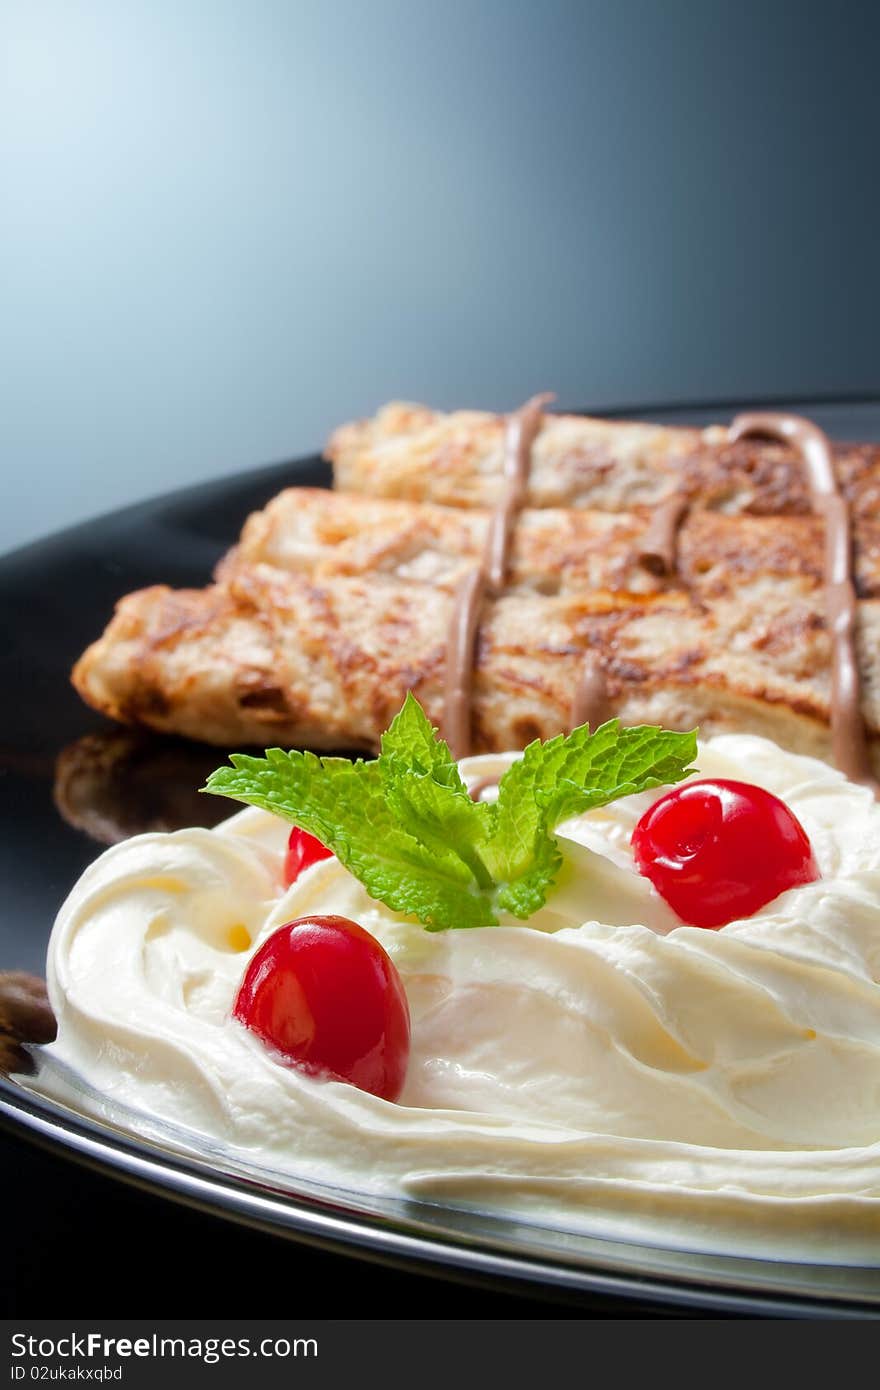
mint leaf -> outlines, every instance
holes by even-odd
[[[212,772],[204,791],[229,797],[272,812],[317,836],[363,884],[370,896],[407,915],[414,915],[430,928],[489,925],[495,921],[489,896],[480,890],[472,872],[452,846],[436,844],[429,846],[410,832],[389,805],[380,763],[318,757],[313,753],[269,749],[264,758],[232,754],[232,766]]]
[[[557,840],[549,835],[535,836],[532,853],[528,867],[521,873],[502,885],[496,895],[496,905],[521,920],[527,919],[542,907],[562,865],[563,859]]]
[[[475,803],[469,795],[446,743],[440,740],[417,700],[409,692],[403,707],[382,739],[378,765],[383,778],[388,805],[415,836],[427,847],[443,852],[451,845],[471,871],[481,889],[492,889],[492,878],[481,857],[491,836],[495,812],[488,803]]]
[[[621,727],[618,720],[611,720],[591,734],[587,725],[543,743],[535,740],[501,780],[497,805],[497,841],[502,856],[492,864],[494,874],[513,880],[526,870],[536,852],[536,843],[563,821],[627,795],[680,781],[687,773],[684,768],[696,757],[696,733],[675,733],[651,726]]]
[[[467,792],[456,764],[445,741],[441,739],[416,698],[408,691],[404,704],[381,739],[380,762],[386,774],[428,773],[442,785],[457,789],[467,796]]]
[[[264,758],[232,754],[231,766],[212,773],[204,790],[268,809],[320,838],[361,882],[372,897],[436,930],[497,924],[499,910],[525,920],[543,905],[563,862],[553,831],[561,821],[624,796],[683,780],[696,753],[696,733],[680,734],[652,727],[623,728],[613,719],[591,734],[587,726],[545,742],[533,742],[501,778],[497,804],[473,802],[445,743],[440,739],[411,693],[382,740],[379,759],[357,762],[271,748]]]

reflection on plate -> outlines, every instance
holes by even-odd
[[[235,808],[220,798],[200,794],[209,773],[224,762],[223,749],[134,730],[115,728],[84,736],[65,748],[57,758],[53,794],[56,807],[65,821],[102,845],[112,845],[140,833],[173,831],[193,826],[212,828],[233,813]]]
[[[199,789],[220,758],[217,749],[123,729],[115,729],[82,737],[62,751],[56,763],[54,793],[56,807],[65,820],[101,844],[112,845],[138,833],[175,830],[193,825],[213,827],[229,814],[229,808],[210,797],[200,795]]]

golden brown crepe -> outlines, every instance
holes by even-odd
[[[731,445],[726,427],[686,428],[546,413],[531,452],[528,505],[534,507],[570,507],[612,511],[654,506],[679,489],[701,505],[720,511],[773,515],[808,514],[812,508],[804,468],[791,446],[752,437]],[[331,437],[326,450],[337,489],[463,507],[495,505],[501,493],[505,416],[473,411],[438,412],[416,405],[393,403],[382,408],[374,418],[341,426]],[[835,473],[856,517],[875,518],[880,514],[880,446],[873,444],[835,444]]]
[[[686,591],[695,602],[706,603],[724,589],[772,581],[780,597],[790,604],[799,593],[812,592],[818,608],[823,574],[823,522],[810,515],[763,516],[733,515],[697,508],[687,513],[678,531],[676,574],[662,578],[641,564],[642,543],[651,524],[653,509],[616,512],[550,508],[524,510],[517,518],[507,580],[506,592],[530,591],[547,595],[612,590],[624,604],[628,595],[656,594],[665,590]],[[288,488],[247,519],[240,541],[217,566],[216,577],[221,580],[242,566],[265,564],[319,581],[347,575],[383,575],[451,590],[481,558],[492,514],[484,508],[463,509],[309,488]],[[871,518],[859,518],[854,527],[857,585],[860,598],[880,598],[880,511]]]
[[[271,743],[373,749],[410,688],[437,723],[442,715],[447,630],[456,578],[478,553],[487,515],[305,490],[289,490],[246,524],[241,544],[222,562],[218,583],[203,591],[173,591],[160,585],[123,598],[105,635],[82,656],[73,679],[84,699],[113,718],[224,745]],[[643,570],[637,558],[647,515],[547,511],[524,513],[517,528],[509,588],[501,598],[485,603],[477,642],[473,720],[475,750],[510,749],[566,728],[577,669],[585,652],[601,653],[613,711],[628,723],[648,722],[712,732],[747,728],[804,752],[828,756],[829,642],[823,615],[821,524],[811,517],[741,517],[696,510],[680,529],[678,577],[663,580]],[[880,735],[880,538],[876,522],[861,522],[859,559],[861,648],[865,712],[871,734]]]

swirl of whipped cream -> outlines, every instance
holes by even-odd
[[[252,1166],[375,1192],[416,1195],[578,1229],[713,1248],[757,1249],[827,1259],[876,1258],[880,1250],[880,809],[869,792],[820,762],[789,754],[761,738],[728,734],[700,745],[700,775],[739,777],[783,796],[811,836],[822,879],[783,894],[753,916],[712,932],[682,925],[633,867],[628,837],[656,792],[622,800],[567,823],[559,832],[566,865],[545,907],[528,922],[432,934],[374,901],[334,857],[315,864],[285,891],[280,878],[288,825],[258,810],[243,811],[216,829],[140,835],[110,849],[87,870],[60,911],[50,942],[48,980],[60,1034],[49,1050],[110,1100],[196,1132]],[[405,1089],[397,1104],[280,1064],[229,1012],[250,953],[283,922],[317,912],[351,916],[382,941],[403,977],[412,1016],[412,1050]],[[514,755],[467,759],[462,768],[470,783],[501,772]]]

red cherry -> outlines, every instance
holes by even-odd
[[[332,852],[315,837],[298,827],[294,826],[289,837],[284,866],[284,884],[289,887],[307,867],[325,858],[332,857]]]
[[[800,822],[778,797],[754,785],[733,780],[719,779],[687,782],[658,799],[639,821],[631,838],[637,866],[683,921],[696,926],[716,928],[736,919],[749,916],[788,889],[817,880],[819,874],[810,842]]]
[[[302,918],[282,926],[266,940],[251,959],[234,1003],[233,1015],[279,1055],[282,1061],[316,1075],[347,1082],[385,1099],[396,1100],[403,1087],[409,1054],[410,1026],[408,1006],[400,975],[384,948],[358,924],[339,915]]]

